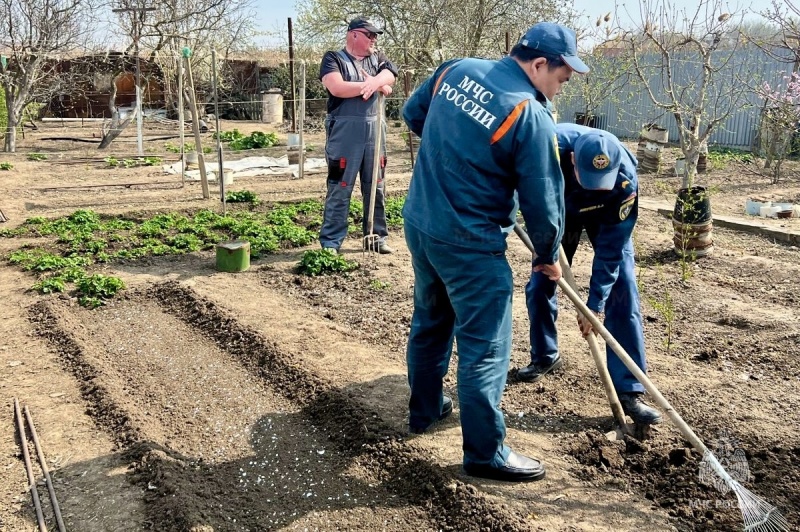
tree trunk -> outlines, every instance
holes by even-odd
[[[116,83],[112,81],[112,91],[109,98],[109,106],[112,116],[112,120],[108,130],[104,134],[98,147],[98,149],[105,149],[117,138],[137,115],[137,111],[135,109],[128,118],[121,120],[119,110],[115,103],[116,94],[117,92]]]
[[[108,130],[104,135],[97,149],[105,149],[119,136],[136,116],[138,112],[134,109],[130,116],[123,120],[120,120],[120,116],[119,111],[115,108],[113,111],[111,124]]]
[[[16,124],[12,124],[10,118],[5,133],[4,148],[4,152],[15,153],[16,149]]]
[[[19,120],[18,115],[15,110],[14,102],[7,99],[6,101],[7,115],[7,124],[5,132],[4,147],[4,152],[14,153],[16,150],[16,145],[17,127]],[[6,98],[8,98],[8,94],[6,94]]]

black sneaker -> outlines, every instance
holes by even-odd
[[[441,421],[445,419],[452,414],[453,407],[453,403],[451,398],[445,395],[444,394],[443,399],[442,407],[440,415],[437,420],[425,426],[417,426],[409,425],[409,432],[413,434],[423,434],[437,422]]]
[[[653,425],[661,423],[662,417],[660,413],[655,409],[644,403],[641,393],[619,393],[618,396],[624,413],[631,417],[636,424],[647,425]]]
[[[531,364],[523,368],[520,368],[517,373],[517,379],[526,382],[537,382],[547,375],[557,371],[563,367],[563,359],[559,354],[552,363],[538,364]]]

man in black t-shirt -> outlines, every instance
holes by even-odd
[[[372,178],[378,179],[376,191],[373,234],[378,236],[376,251],[382,254],[394,252],[385,241],[388,235],[385,215],[384,176],[386,162],[384,129],[382,146],[376,147],[374,141],[378,115],[377,92],[390,95],[397,76],[397,69],[382,52],[375,51],[378,35],[384,32],[362,16],[349,22],[345,46],[342,50],[325,52],[319,75],[329,94],[325,124],[326,132],[326,157],[328,164],[327,190],[323,223],[320,233],[320,243],[323,248],[338,250],[347,234],[349,206],[357,174],[359,174],[364,208],[362,228],[366,237]],[[375,153],[379,148],[381,155],[380,176],[372,176]]]

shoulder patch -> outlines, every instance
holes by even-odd
[[[629,215],[633,208],[636,198],[636,193],[633,193],[625,199],[622,203],[619,210],[619,217],[620,221],[624,221]]]

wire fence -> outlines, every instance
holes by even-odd
[[[223,119],[258,123],[268,130],[297,132],[299,122],[306,131],[320,130],[327,111],[327,93],[318,78],[319,64],[297,59],[271,62],[267,66],[255,61],[222,59],[219,77],[210,79],[209,56],[191,58],[191,64],[202,65],[192,97],[200,120],[205,120],[203,127],[209,125],[208,115],[217,115]],[[136,110],[136,92],[132,86],[133,74],[128,67],[134,64],[130,55],[116,55],[122,62],[104,62],[115,53],[90,54],[83,63],[74,57],[63,59],[73,65],[81,63],[82,75],[73,89],[68,85],[47,100],[38,103],[38,118],[73,127],[77,124],[92,131],[92,137],[84,140],[97,143],[112,122],[111,91],[116,88],[116,104],[120,119],[128,116]],[[186,111],[191,107],[184,99],[186,91],[179,91],[175,65],[190,64],[186,57],[164,54],[153,65],[143,60],[141,101],[145,124],[150,134],[189,132],[192,122],[187,111],[183,128],[178,123],[178,107]],[[610,131],[621,137],[636,137],[643,123],[659,121],[669,129],[671,142],[677,141],[677,127],[672,117],[655,107],[640,88],[620,101],[619,94],[601,103],[593,113],[593,125]],[[754,145],[760,118],[757,95],[751,94],[742,108],[734,111],[710,140],[721,146],[749,148]],[[431,74],[431,68],[402,70],[392,95],[387,98],[386,112],[389,119],[398,121],[405,100],[421,81]],[[775,82],[788,65],[753,49],[741,52],[745,57],[736,63],[759,64],[759,78]],[[555,105],[560,122],[585,121],[586,103],[577,92],[556,98]],[[680,76],[689,78],[698,66],[688,62],[680,67]],[[115,142],[121,144],[129,142],[129,130]],[[660,73],[655,73],[651,85],[658,85]],[[305,84],[300,83],[300,70],[304,71]],[[448,55],[458,56],[458,50],[450,50]],[[171,61],[170,68],[163,66],[165,60]],[[93,64],[91,58],[104,60]],[[105,156],[98,152],[98,160]]]

